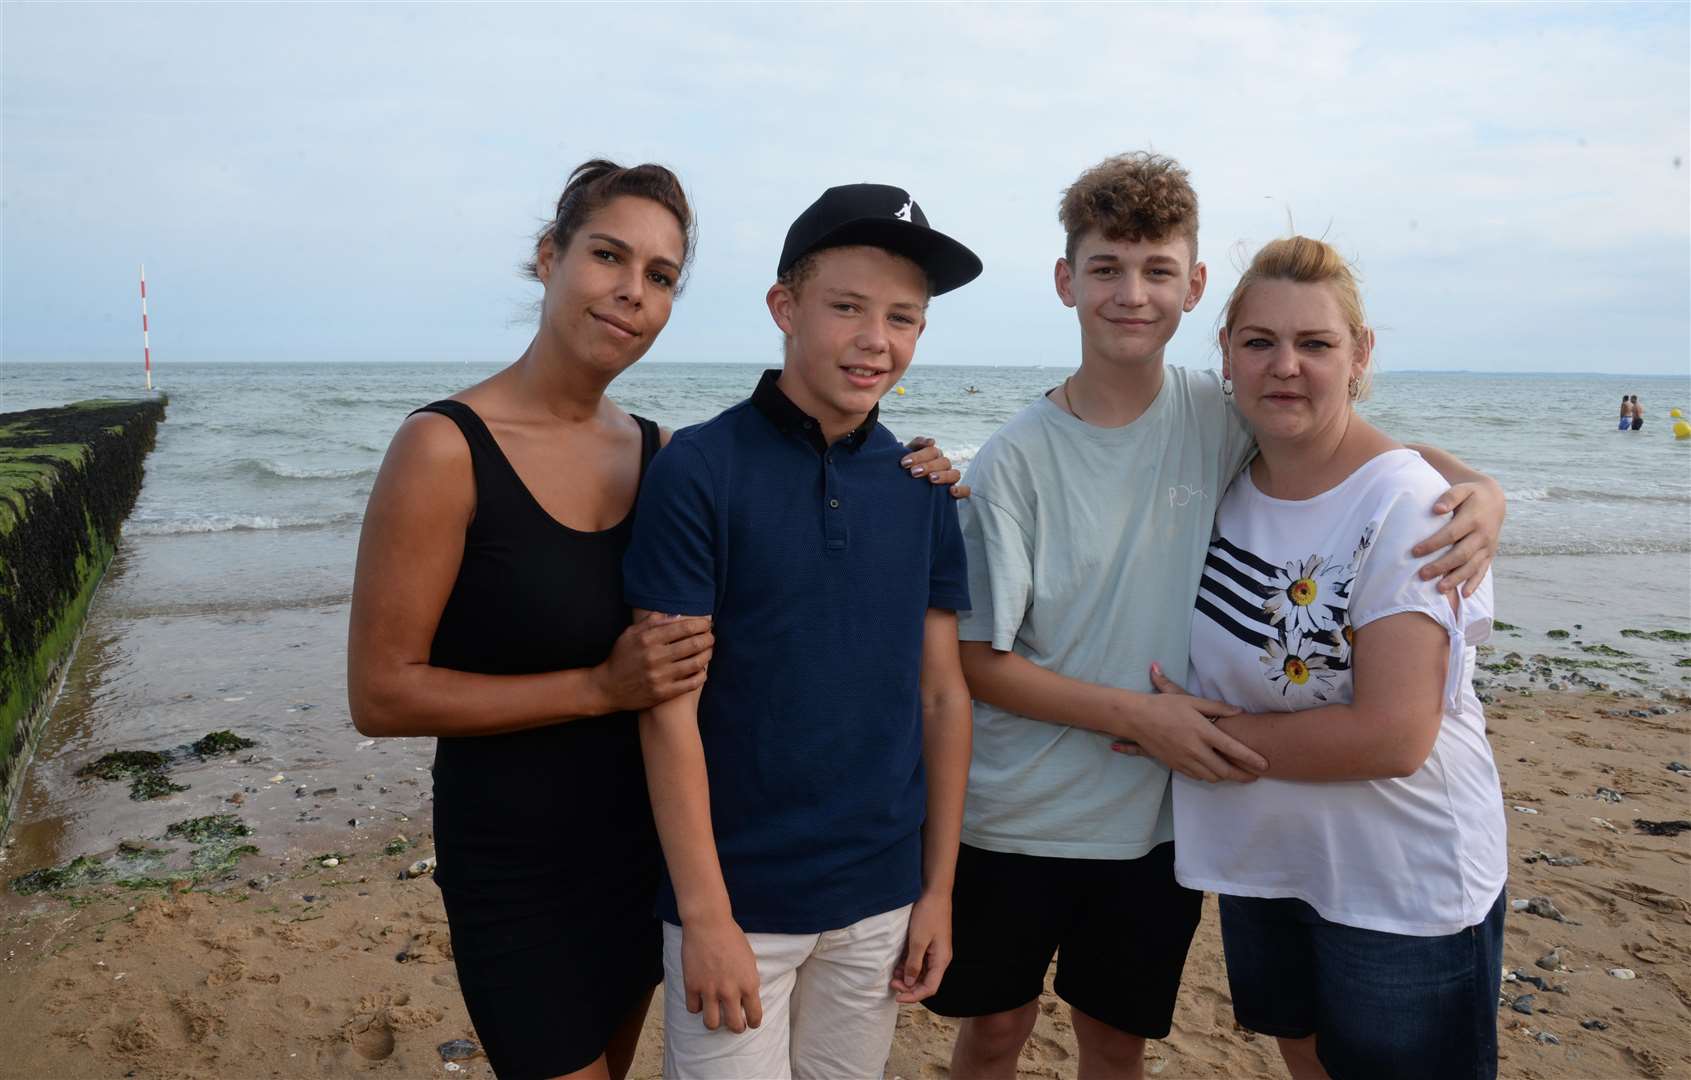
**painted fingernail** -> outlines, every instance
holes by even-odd
[[[907,467],[911,464],[912,460],[911,456],[907,456],[900,461],[901,466]]]
[[[923,476],[926,470],[921,467],[917,467],[912,470],[912,476]]]

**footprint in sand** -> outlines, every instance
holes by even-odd
[[[449,933],[444,930],[427,929],[412,932],[405,949],[395,957],[400,963],[413,963],[436,964],[452,960],[453,955]]]
[[[203,1043],[209,1037],[221,1034],[224,1022],[224,1010],[198,1001],[184,995],[172,1001],[172,1007],[182,1024],[184,1036],[192,1043]]]
[[[119,1053],[130,1054],[143,1053],[157,1048],[161,1041],[157,1030],[144,1018],[138,1018],[120,1026],[115,1033],[114,1047]]]
[[[387,1014],[386,995],[375,995],[362,998],[357,1012],[343,1025],[343,1037],[361,1057],[373,1061],[384,1060],[391,1056],[395,1047],[394,1034]],[[398,1000],[408,1002],[408,995],[400,994]]]
[[[208,973],[205,980],[207,985],[214,988],[241,981],[245,976],[247,969],[245,961],[238,958],[230,958],[222,963],[219,967]]]
[[[368,1060],[384,1060],[394,1053],[396,1033],[423,1029],[437,1025],[445,1014],[438,1008],[409,1005],[409,994],[402,992],[368,994],[361,998],[352,1017],[343,1024],[343,1036],[358,1054]]]

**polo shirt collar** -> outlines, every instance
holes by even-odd
[[[769,369],[764,372],[751,398],[752,404],[780,431],[798,436],[820,451],[825,452],[828,448],[820,423],[802,411],[777,385],[782,369]],[[849,449],[856,451],[862,447],[877,424],[879,408],[877,403],[871,410],[863,422],[842,439]]]

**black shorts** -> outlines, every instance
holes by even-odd
[[[1167,1037],[1186,955],[1201,916],[1202,893],[1179,885],[1173,874],[1174,846],[1171,841],[1132,861],[1055,858],[993,852],[962,845],[959,855],[953,897],[954,958],[937,993],[923,1002],[932,1012],[949,1017],[971,1017],[1011,1011],[1039,998],[1053,954],[1057,954],[1056,994],[1077,1010],[1123,1032],[1147,1038]]]

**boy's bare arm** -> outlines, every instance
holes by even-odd
[[[965,641],[961,645],[962,666],[973,697],[1015,714],[1050,723],[1082,728],[1140,744],[1150,756],[1195,780],[1249,782],[1267,768],[1267,762],[1252,749],[1217,729],[1212,720],[1236,714],[1239,710],[1224,703],[1191,696],[1141,693],[1089,683],[1047,670],[1014,652],[995,651],[988,642]]]
[[[683,926],[682,964],[688,1011],[703,1012],[705,1025],[713,1031],[724,1023],[736,1033],[762,1023],[756,960],[744,934],[734,920],[714,840],[706,763],[698,726],[698,705],[702,691],[695,690],[660,704],[640,715],[640,735],[655,822]]]
[[[905,956],[895,970],[892,984],[900,1003],[915,1003],[935,993],[952,958],[951,903],[972,742],[972,720],[969,691],[959,662],[956,613],[930,608],[925,616],[921,684],[923,715],[923,756],[927,787],[926,819],[923,827],[923,892],[912,911]]]

